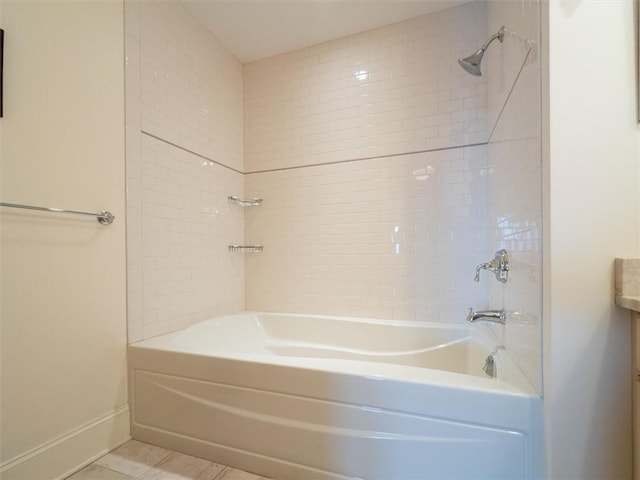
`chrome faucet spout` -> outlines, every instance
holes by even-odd
[[[506,312],[503,310],[491,310],[474,312],[472,308],[470,308],[466,319],[468,322],[473,323],[480,320],[496,323],[503,325],[505,325],[506,321]]]

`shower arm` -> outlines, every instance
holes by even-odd
[[[503,44],[505,32],[505,27],[503,26],[497,33],[493,35],[481,46],[479,50],[484,51],[485,51],[492,42],[497,39]]]

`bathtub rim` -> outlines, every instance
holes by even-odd
[[[198,322],[185,328],[129,344],[127,349],[154,350],[160,352],[171,352],[214,359],[225,359],[247,363],[260,363],[296,369],[313,370],[328,373],[338,373],[361,376],[382,381],[398,380],[404,382],[421,384],[425,383],[457,389],[499,393],[536,398],[540,396],[505,351],[501,350],[496,358],[499,363],[498,368],[506,369],[501,378],[485,378],[472,375],[436,369],[353,360],[250,354],[246,353],[189,351],[184,345],[172,343],[172,340],[190,328],[207,322],[239,316],[271,315],[293,317],[319,318],[356,323],[369,323],[402,327],[437,328],[443,327],[472,332],[473,340],[483,344],[489,352],[498,343],[490,327],[483,325],[453,324],[438,322],[373,319],[353,317],[254,311],[243,311],[233,314],[220,316]]]
[[[131,427],[134,438],[195,454],[247,470],[273,474],[273,478],[287,478],[284,472],[288,472],[289,478],[312,478],[316,480],[337,480],[345,477],[317,472],[310,476],[311,471],[303,465],[289,462],[286,458],[265,457],[250,451],[239,450],[170,431],[160,426],[145,425],[138,419],[136,398],[138,373],[147,372],[236,387],[245,390],[255,390],[277,395],[291,396],[370,409],[376,409],[492,428],[526,434],[529,454],[526,463],[533,473],[532,478],[538,478],[542,463],[542,398],[529,386],[529,392],[497,380],[422,368],[422,378],[377,372],[378,376],[365,374],[372,363],[351,361],[351,371],[331,369],[328,360],[301,365],[300,358],[294,358],[295,362],[267,362],[264,357],[218,356],[163,349],[161,343],[144,341],[128,345],[129,399],[132,407]],[[406,370],[413,367],[395,367]],[[344,359],[335,361],[344,364]]]

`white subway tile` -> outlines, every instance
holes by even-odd
[[[252,171],[350,159],[354,156],[389,155],[430,148],[443,148],[465,141],[464,129],[455,133],[433,130],[416,132],[417,128],[444,126],[455,120],[450,116],[464,108],[479,109],[486,108],[486,90],[483,86],[484,79],[471,79],[450,60],[458,55],[476,48],[480,37],[485,35],[484,27],[477,20],[485,15],[484,6],[472,3],[455,9],[468,11],[446,20],[450,28],[441,31],[443,20],[450,14],[445,11],[410,20],[371,31],[244,65],[244,91],[245,159],[247,171]],[[477,125],[467,125],[467,133],[473,133],[473,142],[488,129]],[[279,119],[296,118],[304,128],[293,132],[290,124]],[[463,28],[453,22],[464,22],[469,11],[476,22]],[[461,28],[468,34],[461,39],[456,38]],[[336,138],[331,132],[345,133],[346,137]],[[299,99],[299,103],[288,103],[284,99]],[[296,142],[296,148],[290,148],[292,136]],[[354,136],[355,128],[364,129]],[[448,46],[456,44],[456,53]]]
[[[528,203],[537,195],[541,171],[533,165],[537,149],[525,142],[467,148],[241,176],[215,164],[203,170],[201,158],[144,135],[132,135],[136,128],[240,170],[259,171],[485,142],[505,94],[462,72],[452,59],[466,55],[486,39],[485,5],[475,3],[241,66],[178,5],[152,3],[136,6],[127,27],[127,133],[129,209],[141,218],[139,232],[129,236],[128,243],[143,253],[130,256],[131,276],[142,307],[130,304],[130,338],[139,339],[183,327],[204,318],[243,309],[247,309],[461,322],[469,304],[482,305],[495,293],[484,284],[469,282],[473,267],[495,247],[508,246],[529,275],[515,282],[504,300],[523,305],[528,319],[509,331],[507,341],[535,384],[534,364],[540,359],[536,345],[539,304],[529,290],[539,282],[539,212]],[[512,104],[520,111],[495,129],[500,138],[529,137],[537,119],[526,115],[527,97],[514,95]],[[228,205],[226,197],[245,193],[266,199],[262,207],[246,212]],[[244,242],[266,245],[263,254],[245,257],[227,253],[226,244]],[[500,190],[488,188],[506,174],[515,184]],[[508,161],[524,154],[527,166]],[[506,49],[509,63],[521,51]],[[494,74],[494,64],[487,62],[487,78]],[[509,64],[508,75],[517,62]]]
[[[247,215],[245,228],[247,241],[255,240],[266,245],[259,257],[247,259],[246,292],[247,309],[354,315],[365,315],[377,318],[425,319],[426,309],[417,305],[416,286],[430,277],[432,282],[459,270],[448,266],[454,259],[465,258],[468,272],[458,272],[464,294],[451,301],[460,312],[454,321],[461,321],[470,299],[480,303],[486,289],[471,282],[475,251],[484,252],[488,248],[479,246],[481,239],[469,245],[465,240],[471,236],[467,228],[478,228],[478,223],[465,221],[472,211],[462,195],[487,180],[478,173],[465,177],[466,170],[483,167],[470,166],[471,161],[458,165],[459,172],[432,174],[425,180],[416,181],[416,172],[450,171],[452,158],[466,161],[461,151],[411,155],[286,171],[246,175],[246,191],[266,199],[263,206]],[[440,207],[420,206],[420,198],[429,198],[432,191]],[[445,316],[434,309],[429,319],[436,321]],[[453,188],[445,194],[436,192],[448,185]],[[468,156],[478,158],[482,155],[476,152]],[[433,251],[433,256],[416,255]]]

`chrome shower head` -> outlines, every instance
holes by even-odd
[[[479,49],[471,55],[467,57],[458,60],[458,64],[466,71],[471,74],[475,76],[482,76],[480,66],[485,50]]]
[[[505,29],[503,25],[499,31],[487,40],[483,46],[471,55],[464,58],[458,59],[458,64],[467,72],[475,76],[481,76],[482,74],[480,66],[485,52],[490,43],[497,39],[502,43],[504,40]]]

